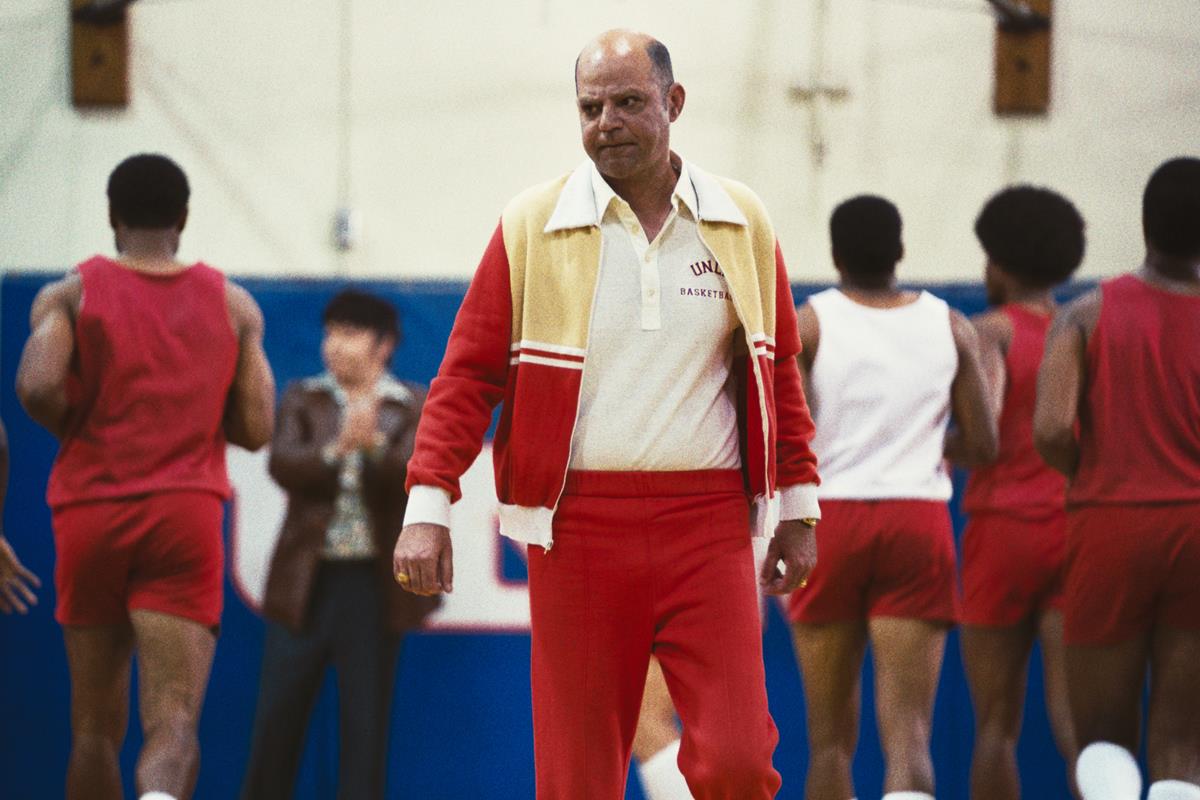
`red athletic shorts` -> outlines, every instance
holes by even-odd
[[[55,580],[57,595],[56,619],[63,625],[95,625],[128,622],[130,610],[139,609],[157,611],[189,619],[211,628],[219,624],[222,608],[223,547],[222,542],[223,503],[220,497],[210,492],[172,491],[116,500],[83,502],[59,508],[51,514],[57,553]]]
[[[1062,609],[1062,570],[1065,557],[1066,517],[1063,511],[1038,519],[1023,519],[1004,513],[987,512],[972,514],[963,534],[962,551],[963,624],[980,626],[1011,626],[1051,609]]]
[[[1064,595],[1064,640],[1068,645],[1099,646],[1121,643],[1161,625],[1188,630],[1200,630],[1200,503],[1149,505],[1104,505],[1080,507],[1068,511],[1067,547]]]
[[[952,526],[946,502],[919,500],[821,500],[822,519],[816,530],[818,559],[807,586],[794,592],[788,600],[788,617],[794,622],[817,624],[880,617],[898,617],[952,623],[958,619],[959,605]]]

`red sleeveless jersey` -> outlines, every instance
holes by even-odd
[[[1033,420],[1036,397],[1037,376],[1051,319],[1016,304],[1007,304],[1000,309],[1010,320],[1013,332],[1005,359],[1006,385],[999,425],[999,456],[993,464],[971,471],[962,506],[967,513],[997,512],[1028,519],[1045,518],[1064,509],[1065,478],[1047,466],[1036,451],[1033,442]]]
[[[1132,274],[1103,282],[1100,318],[1087,346],[1086,361],[1087,386],[1080,412],[1080,465],[1068,492],[1068,505],[1177,503],[1200,501],[1200,297],[1176,294],[1151,286]]]
[[[227,398],[236,370],[238,344],[227,309],[224,275],[200,262],[173,275],[153,275],[135,271],[99,255],[78,266],[83,293],[75,326],[76,354],[67,388],[71,409],[68,427],[50,476],[46,499],[52,508],[83,501],[120,498],[170,490],[208,490],[227,498],[230,492],[225,463],[226,443],[222,424]]]

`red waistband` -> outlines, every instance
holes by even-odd
[[[564,495],[604,497],[629,497],[648,496],[653,497],[697,495],[736,492],[744,493],[746,489],[741,469],[714,469],[710,470],[676,471],[606,471],[574,470],[567,472]]]

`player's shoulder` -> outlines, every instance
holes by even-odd
[[[1077,316],[1099,311],[1103,298],[1103,290],[1099,285],[1083,292],[1064,304],[1058,313]]]
[[[974,350],[978,348],[982,337],[971,319],[961,311],[946,303],[947,314],[949,318],[951,334],[956,348],[960,353],[969,349]]]
[[[981,341],[1006,344],[1011,340],[1013,333],[1013,326],[1011,318],[1000,308],[991,308],[970,316],[969,321],[974,328]]]
[[[226,276],[222,276],[227,310],[236,332],[240,334],[249,331],[261,331],[265,323],[261,309],[251,293],[243,286]]]
[[[1103,303],[1103,289],[1098,286],[1085,291],[1062,306],[1056,313],[1053,325],[1054,330],[1060,331],[1066,328],[1075,328],[1081,331],[1086,335],[1090,335],[1098,323]]]
[[[946,301],[942,300],[946,309],[946,313],[950,319],[950,326],[955,330],[960,330],[971,329],[972,334],[974,331],[974,324],[972,320],[967,318],[967,315],[963,313]],[[940,296],[937,300],[941,300]]]
[[[83,292],[83,283],[79,267],[75,267],[62,276],[43,285],[36,294],[32,305],[35,311],[40,308],[61,307],[73,314],[77,312],[80,306]]]
[[[820,342],[820,322],[817,313],[810,300],[806,298],[797,308],[797,328],[802,346],[802,355],[805,365],[811,368],[814,359]]]
[[[227,300],[231,307],[235,306],[248,310],[252,310],[261,314],[257,301],[249,290],[237,281],[223,274],[221,277]]]
[[[796,308],[798,323],[802,329],[805,327],[819,328],[819,317],[810,297],[804,299]]]
[[[1007,325],[1011,328],[1011,322],[1007,314],[999,307],[992,307],[983,311],[970,315],[969,320],[978,328],[995,328]]]

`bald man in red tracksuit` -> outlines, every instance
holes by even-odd
[[[770,761],[778,737],[767,707],[751,532],[772,537],[762,581],[770,592],[794,589],[815,563],[816,467],[809,445],[812,427],[795,358],[800,343],[786,270],[762,203],[745,186],[710,175],[669,151],[667,130],[683,106],[684,90],[670,78],[665,48],[645,35],[616,31],[602,36],[580,54],[577,106],[588,160],[570,174],[521,194],[506,209],[469,289],[424,409],[408,474],[410,502],[395,554],[397,580],[418,592],[449,590],[452,581],[447,513],[461,477],[479,450],[495,404],[504,404],[493,444],[502,533],[529,545],[534,736],[538,797],[544,800],[617,800],[622,797],[650,654],[657,656],[684,726],[678,765],[697,800],[758,800],[773,797],[781,782]]]

